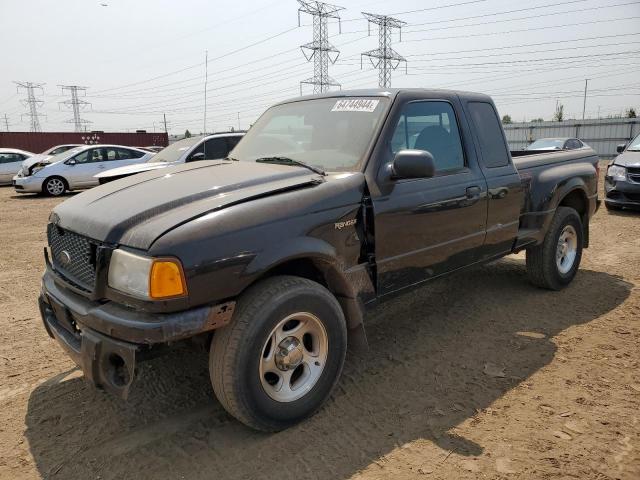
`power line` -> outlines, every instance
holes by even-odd
[[[300,13],[306,13],[312,16],[313,20],[313,41],[301,46],[303,54],[308,61],[314,60],[314,72],[313,77],[300,82],[300,90],[302,95],[302,85],[305,84],[313,85],[313,90],[314,94],[327,92],[331,86],[340,87],[338,83],[329,76],[328,69],[329,63],[335,63],[340,53],[328,40],[328,18],[334,18],[340,20],[338,12],[345,8],[317,1],[301,0],[297,0],[300,6],[298,10],[298,23],[300,26]]]
[[[379,87],[388,89],[391,85],[391,72],[397,68],[401,62],[404,62],[406,67],[406,59],[392,48],[392,32],[394,28],[400,30],[400,39],[402,26],[407,23],[389,16],[361,12],[368,21],[369,32],[370,34],[370,25],[374,24],[378,26],[379,47],[361,54],[361,67],[362,65],[362,57],[368,56],[373,66],[379,70]]]
[[[32,132],[40,132],[41,130],[39,119],[43,114],[39,113],[38,109],[44,102],[35,98],[35,90],[38,89],[43,93],[43,89],[44,83],[20,82],[13,81],[17,86],[18,91],[22,88],[26,90],[28,97],[20,102],[24,105],[29,107],[29,111],[26,115],[30,117],[30,128]]]
[[[78,93],[80,91],[86,94],[87,87],[85,87],[74,85],[58,85],[62,90],[63,94],[67,89],[71,94],[71,99],[60,102],[60,104],[71,108],[73,112],[73,120],[67,120],[66,123],[74,123],[74,132],[81,132],[86,131],[86,125],[93,122],[81,118],[80,114],[80,110],[87,107],[91,103],[80,99],[79,100]]]

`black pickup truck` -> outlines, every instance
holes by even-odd
[[[486,95],[462,92],[411,89],[347,91],[295,99],[274,105],[263,114],[226,159],[182,165],[125,178],[75,196],[53,209],[47,229],[46,267],[39,304],[46,331],[62,345],[92,383],[125,398],[134,379],[136,364],[181,343],[205,345],[209,350],[211,383],[218,399],[231,415],[255,429],[279,431],[309,416],[325,402],[340,377],[348,345],[358,349],[366,345],[364,318],[367,310],[395,294],[441,276],[526,249],[526,267],[533,285],[557,290],[572,282],[589,239],[589,222],[597,207],[598,158],[591,149],[546,153],[520,152],[512,159],[493,101]]]

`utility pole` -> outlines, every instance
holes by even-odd
[[[168,134],[167,127],[166,115],[167,114],[163,113],[163,117],[164,125],[165,134]]]
[[[204,111],[203,128],[203,132],[206,136],[207,126],[206,128],[207,118],[207,94],[208,72],[208,49],[205,52],[205,71],[204,94]]]
[[[27,94],[27,98],[21,101],[22,104],[29,107],[29,113],[25,114],[30,117],[30,128],[31,132],[40,132],[41,130],[39,119],[42,114],[38,112],[38,107],[45,103],[41,100],[37,100],[35,96],[35,90],[39,88],[42,93],[44,83],[20,82],[14,82],[17,86],[18,91],[22,88],[26,90]]]
[[[79,110],[86,108],[90,103],[83,100],[79,100],[78,95],[78,91],[83,92],[86,96],[86,91],[87,87],[85,87],[74,85],[58,85],[62,90],[63,95],[67,89],[71,94],[71,99],[58,103],[67,107],[70,107],[73,112],[73,120],[67,120],[66,123],[74,123],[74,132],[81,132],[86,131],[85,125],[93,122],[81,118]]]
[[[584,99],[583,104],[583,112],[582,117],[583,121],[585,119],[586,103],[587,97],[587,93],[588,83],[589,79],[585,79]]]
[[[363,12],[363,16],[368,20],[368,24],[369,36],[371,32],[371,24],[378,24],[379,44],[379,48],[361,53],[361,69],[362,67],[362,57],[369,57],[373,67],[379,69],[379,87],[388,89],[391,85],[391,72],[397,68],[401,62],[405,62],[405,68],[407,64],[407,60],[391,47],[392,39],[392,32],[395,27],[399,30],[401,39],[401,28],[406,22],[387,16]]]
[[[8,117],[6,113],[4,114],[4,118],[6,129],[6,131],[9,132],[9,126]]]
[[[307,61],[313,60],[314,64],[314,73],[313,77],[300,82],[300,89],[302,95],[302,85],[305,84],[313,85],[313,93],[323,93],[327,91],[332,87],[340,87],[340,84],[330,77],[328,71],[329,63],[334,64],[337,60],[340,52],[328,41],[328,19],[333,18],[338,20],[340,34],[341,32],[340,19],[338,12],[345,8],[317,1],[301,0],[297,0],[300,5],[298,12],[298,24],[301,25],[300,16],[301,13],[307,13],[313,17],[313,41],[301,46],[303,54]]]
[[[240,112],[237,112],[238,129],[239,132],[241,130],[240,121]]]

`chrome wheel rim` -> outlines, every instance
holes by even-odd
[[[328,340],[326,331],[321,321],[313,314],[306,312],[299,312],[290,315],[280,321],[272,330],[264,344],[261,353],[259,371],[262,387],[269,397],[278,402],[292,402],[306,395],[315,385],[321,376],[325,366],[328,352]]]
[[[61,179],[53,178],[55,179],[50,179],[47,183],[46,187],[48,192],[52,195],[59,195],[63,193],[65,188],[64,184]]]
[[[574,264],[577,254],[578,237],[575,228],[571,225],[566,225],[561,232],[558,241],[556,252],[556,262],[558,270],[561,274],[566,274],[570,271]]]

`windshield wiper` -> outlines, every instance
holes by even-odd
[[[239,159],[229,156],[225,157],[222,159],[224,160],[239,161]]]
[[[263,163],[269,163],[285,165],[293,165],[303,167],[321,175],[326,176],[326,172],[320,168],[313,166],[299,160],[295,160],[288,157],[278,156],[273,156],[269,157],[262,157],[255,160],[256,162]]]

